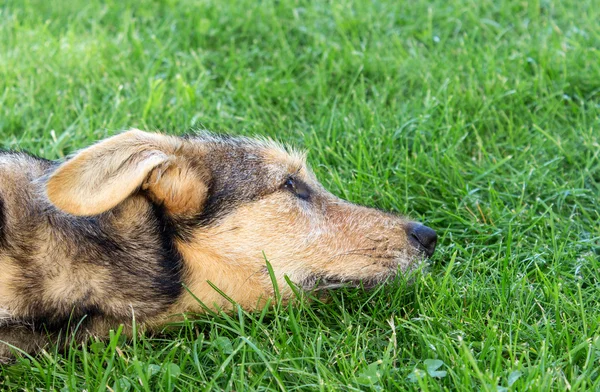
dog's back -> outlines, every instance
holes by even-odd
[[[50,166],[51,162],[22,153],[7,151],[0,151],[0,339],[10,344],[15,345],[26,351],[32,351],[45,340],[41,333],[32,333],[31,323],[20,317],[15,317],[14,309],[18,307],[15,293],[20,285],[28,280],[26,270],[31,267],[29,258],[19,258],[30,250],[35,243],[36,232],[35,217],[39,217],[39,206],[33,201],[36,197],[36,189],[35,180],[41,177]],[[4,345],[0,345],[0,361],[10,356],[10,349]]]
[[[181,291],[181,259],[172,249],[161,211],[142,197],[133,198],[112,211],[93,217],[78,217],[63,213],[49,203],[44,192],[45,178],[58,164],[21,153],[1,152],[0,157],[0,340],[14,343],[23,348],[23,341],[35,346],[45,341],[45,337],[64,330],[66,325],[83,323],[78,327],[92,333],[105,334],[110,320],[130,319],[134,316],[142,321],[163,311],[173,303]],[[0,344],[0,358],[6,355],[4,346]]]
[[[15,278],[19,276],[22,271],[19,267],[27,264],[32,261],[29,255],[34,247],[38,246],[37,238],[40,226],[44,224],[42,211],[44,206],[38,202],[38,187],[36,180],[42,177],[52,164],[51,162],[22,153],[6,151],[0,151],[0,306],[14,302],[12,291],[16,283]]]

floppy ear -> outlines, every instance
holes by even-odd
[[[111,209],[142,188],[151,200],[165,206],[168,212],[175,214],[191,213],[201,208],[206,196],[206,186],[197,174],[185,165],[185,160],[175,154],[180,150],[182,142],[177,138],[135,130],[131,130],[107,139],[81,151],[60,166],[49,178],[46,185],[46,192],[49,200],[58,208],[73,215],[86,216],[96,215]]]

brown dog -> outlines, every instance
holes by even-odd
[[[177,137],[131,130],[84,149],[64,163],[49,161],[21,153],[0,152],[0,340],[30,352],[81,320],[78,331],[105,337],[110,329],[133,321],[149,328],[166,323],[168,315],[203,311],[199,301],[212,308],[231,306],[208,282],[214,285],[246,309],[255,309],[274,293],[264,257],[268,258],[285,299],[293,295],[283,276],[303,288],[334,287],[343,284],[372,286],[410,268],[435,250],[436,234],[430,228],[384,212],[350,204],[325,191],[308,168],[301,153],[289,152],[270,141],[209,135]],[[10,357],[10,348],[0,343],[0,357]]]

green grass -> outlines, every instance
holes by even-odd
[[[335,292],[330,301],[281,306],[263,313],[206,316],[162,335],[140,337],[132,342],[118,336],[73,349],[64,355],[50,352],[0,369],[3,390],[324,390],[600,390],[600,8],[593,0],[533,1],[504,0],[326,1],[88,1],[8,0],[0,5],[0,134],[3,147],[26,150],[56,159],[105,136],[129,127],[178,133],[200,128],[249,135],[267,135],[307,149],[312,167],[329,190],[351,201],[407,214],[435,228],[440,235],[439,249],[426,271],[373,292],[353,291]]]

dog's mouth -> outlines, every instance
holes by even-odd
[[[427,268],[429,257],[425,254],[419,253],[405,267],[391,266],[390,268],[380,272],[373,276],[360,278],[314,273],[309,275],[298,283],[299,287],[306,291],[320,291],[333,290],[343,288],[353,288],[372,289],[378,286],[394,280],[398,276],[416,269]]]
[[[306,291],[315,291],[332,290],[342,288],[356,288],[371,289],[385,282],[393,276],[389,275],[383,275],[379,277],[358,279],[333,276],[325,276],[314,274],[309,276],[300,282],[299,286]]]

